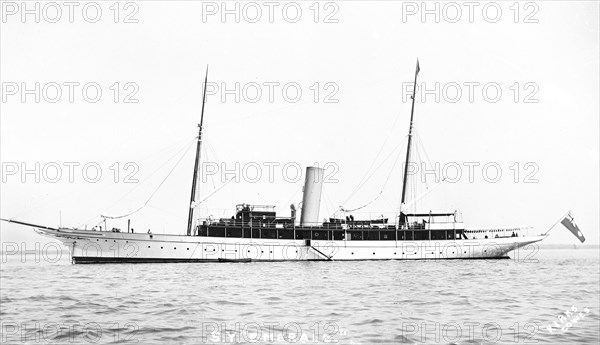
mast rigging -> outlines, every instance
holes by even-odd
[[[400,225],[404,224],[403,213],[403,206],[405,203],[406,192],[408,173],[408,167],[410,160],[410,152],[411,148],[413,127],[414,111],[415,102],[416,88],[417,77],[420,70],[419,61],[417,58],[416,70],[415,72],[414,85],[412,97],[412,102],[410,122],[408,140],[406,157],[404,169],[402,193],[400,209]]]
[[[191,195],[189,207],[189,211],[187,231],[187,235],[190,236],[192,233],[192,226],[195,207],[195,197],[197,186],[197,179],[198,169],[200,158],[201,147],[202,139],[202,130],[206,97],[207,82],[208,72],[208,65],[206,70],[204,86],[203,95],[203,100],[201,112],[201,117],[199,125],[198,124],[199,129],[197,141],[197,147],[196,151],[194,168],[192,184]]]

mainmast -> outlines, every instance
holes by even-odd
[[[189,237],[192,233],[193,218],[195,207],[195,196],[197,187],[198,173],[198,169],[200,160],[200,156],[202,139],[202,130],[206,97],[207,80],[208,72],[208,66],[207,66],[204,85],[203,96],[203,100],[201,112],[201,117],[199,125],[199,131],[197,139],[197,147],[196,151],[194,168],[192,184],[191,195],[189,207],[189,214],[188,221],[187,234]]]
[[[412,97],[412,102],[410,122],[408,141],[406,156],[404,171],[402,193],[401,202],[401,206],[400,224],[403,224],[404,221],[402,211],[403,206],[405,203],[406,191],[407,187],[408,167],[410,160],[410,156],[412,137],[413,125],[414,111],[415,101],[416,87],[417,77],[420,70],[418,58],[417,60],[416,69],[414,81],[414,85]]]

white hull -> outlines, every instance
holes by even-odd
[[[396,241],[340,240],[336,241],[233,238],[145,234],[63,229],[58,230],[36,229],[41,234],[56,238],[64,243],[69,249],[74,262],[79,263],[140,262],[208,262],[231,261],[282,261],[325,260],[341,261],[348,260],[405,260],[482,259],[507,258],[510,252],[519,248],[543,240],[545,236],[525,237],[517,237],[468,240]]]

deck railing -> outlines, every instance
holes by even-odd
[[[377,219],[372,222],[358,221],[345,221],[341,223],[329,222],[304,223],[302,226],[289,218],[280,218],[263,220],[259,219],[249,220],[244,221],[237,219],[209,219],[199,219],[197,225],[201,226],[237,228],[244,228],[248,227],[257,228],[286,229],[303,228],[311,228],[327,230],[364,229],[385,230],[387,229],[392,230],[397,229],[397,226],[391,223],[377,223]]]

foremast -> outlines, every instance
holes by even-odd
[[[202,135],[204,112],[206,100],[207,79],[208,73],[208,65],[207,67],[205,77],[204,87],[203,94],[203,101],[201,111],[201,117],[199,125],[198,123],[199,130],[197,139],[197,143],[195,159],[190,200],[187,233],[188,236],[192,235],[192,230],[194,214],[196,207],[195,201],[196,195],[198,175],[198,171],[200,160],[200,156],[202,140]]]
[[[400,225],[403,225],[405,222],[405,217],[403,212],[403,208],[405,203],[407,184],[408,172],[408,167],[410,160],[410,154],[411,150],[413,126],[414,112],[415,103],[416,87],[417,77],[420,70],[419,62],[417,58],[416,70],[414,80],[414,85],[412,97],[412,102],[410,122],[406,155],[404,170],[403,179],[403,183],[401,199],[400,212]]]

